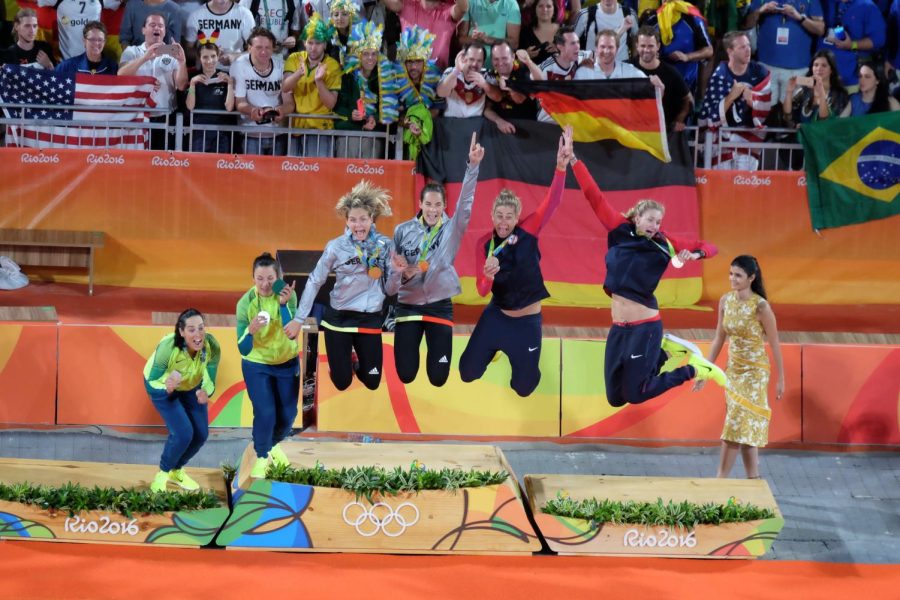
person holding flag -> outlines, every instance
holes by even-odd
[[[459,362],[460,377],[466,383],[481,377],[496,354],[503,351],[509,359],[512,367],[511,388],[522,397],[530,395],[540,382],[539,362],[542,338],[541,300],[550,296],[544,284],[540,266],[539,234],[559,206],[564,188],[567,168],[572,151],[572,127],[566,127],[560,139],[554,177],[547,195],[535,212],[520,221],[521,205],[519,198],[506,188],[494,199],[492,213],[493,231],[478,241],[475,250],[478,293],[483,296],[492,291],[493,296],[478,321]]]
[[[670,334],[664,335],[657,302],[654,293],[667,267],[681,268],[686,261],[707,258],[717,255],[717,247],[704,241],[679,239],[660,230],[665,206],[653,200],[640,200],[624,215],[617,212],[608,202],[584,164],[578,161],[572,151],[571,163],[578,182],[592,209],[609,233],[604,289],[612,300],[612,325],[606,342],[604,371],[607,401],[614,407],[645,402],[690,379],[713,380],[724,388],[727,380],[723,371],[705,358],[695,345]],[[689,356],[688,364],[666,373],[660,373],[667,358],[663,351],[672,356]]]
[[[368,389],[375,390],[380,385],[382,370],[382,310],[385,297],[384,284],[389,275],[392,244],[391,239],[375,230],[375,222],[379,216],[391,216],[390,197],[387,191],[364,180],[354,186],[336,205],[336,211],[347,224],[343,235],[329,241],[316,266],[310,274],[301,296],[299,306],[293,320],[285,325],[284,331],[290,339],[296,339],[303,323],[309,316],[317,294],[330,272],[335,272],[335,284],[321,324],[324,332],[331,380],[337,389],[344,390],[350,386],[354,371],[359,379]],[[354,350],[358,360],[352,359]]]
[[[391,275],[387,280],[386,291],[388,295],[398,294],[394,344],[394,357],[399,378],[405,383],[411,383],[415,379],[419,369],[419,349],[424,334],[427,348],[426,369],[431,385],[442,386],[448,379],[452,352],[453,314],[452,297],[461,293],[459,278],[454,267],[454,261],[471,217],[480,164],[484,156],[484,149],[477,141],[473,132],[468,157],[468,164],[453,217],[446,215],[445,189],[441,185],[433,183],[425,185],[420,195],[420,210],[416,217],[397,226],[394,235],[394,251]]]

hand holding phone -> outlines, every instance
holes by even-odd
[[[815,84],[814,78],[810,76],[797,76],[796,81],[797,85],[809,88],[813,88]]]
[[[166,55],[170,56],[175,57],[178,49],[176,44],[172,43],[173,44],[165,44],[161,46],[157,49],[157,55]]]

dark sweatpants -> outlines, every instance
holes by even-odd
[[[611,406],[620,407],[627,403],[638,404],[660,395],[669,389],[677,386],[694,377],[694,369],[690,366],[680,367],[670,372],[660,374],[660,370],[668,358],[661,350],[663,330],[661,319],[632,325],[612,324],[606,344],[604,367],[607,399]]]
[[[481,377],[497,351],[504,352],[509,359],[512,369],[510,385],[513,390],[522,397],[530,395],[538,385],[541,375],[539,368],[542,337],[542,317],[541,313],[520,317],[509,317],[492,303],[489,303],[483,312],[460,359],[459,368],[462,381],[471,382]]]

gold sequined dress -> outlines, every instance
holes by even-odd
[[[768,443],[768,428],[771,415],[767,400],[767,390],[770,368],[765,346],[765,333],[758,317],[758,307],[763,298],[756,294],[745,300],[739,300],[737,292],[733,291],[725,295],[723,323],[729,342],[727,370],[728,384],[726,391],[726,416],[721,439],[737,443],[760,447]]]

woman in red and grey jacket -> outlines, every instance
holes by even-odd
[[[711,379],[723,387],[727,384],[724,372],[706,359],[694,344],[664,333],[654,292],[669,264],[679,269],[687,261],[713,257],[718,249],[708,242],[678,238],[661,231],[664,206],[654,200],[641,200],[624,215],[616,212],[608,202],[583,163],[578,161],[573,152],[571,162],[575,175],[584,194],[598,218],[609,233],[604,290],[612,299],[612,324],[606,344],[604,368],[607,400],[613,407],[642,403],[695,377],[702,380]],[[666,373],[659,372],[667,359],[666,355],[689,356],[688,364]]]
[[[532,393],[540,381],[539,359],[541,351],[542,331],[541,301],[550,296],[544,284],[540,267],[539,234],[561,202],[572,144],[572,128],[567,126],[560,141],[555,175],[547,195],[534,213],[519,221],[521,206],[518,198],[509,190],[503,190],[493,203],[492,217],[494,229],[477,243],[475,251],[478,293],[485,297],[489,291],[494,295],[479,319],[459,362],[460,377],[465,383],[480,378],[497,352],[504,352],[508,357],[512,367],[511,388],[524,398]]]

